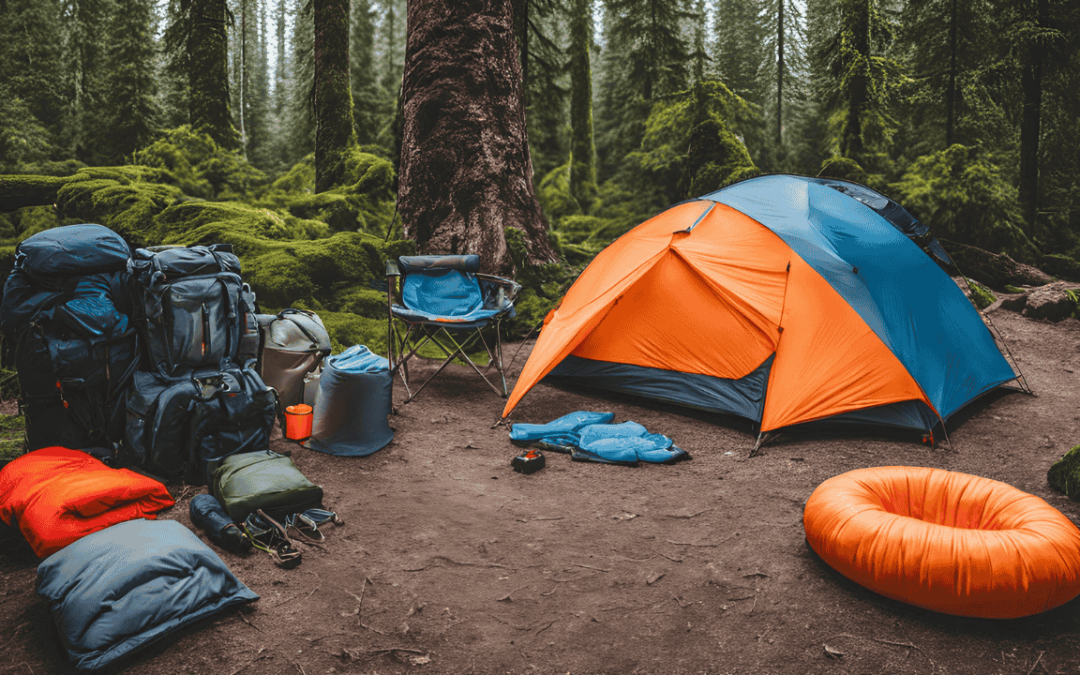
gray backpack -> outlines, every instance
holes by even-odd
[[[261,359],[261,374],[266,384],[277,391],[282,409],[302,402],[305,375],[315,370],[325,356],[330,354],[331,346],[328,334],[319,316],[311,311],[290,308],[282,311],[275,316],[261,315],[264,335]]]

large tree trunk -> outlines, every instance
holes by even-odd
[[[1039,149],[1041,118],[1042,82],[1044,49],[1034,42],[1027,47],[1027,55],[1022,64],[1021,81],[1023,104],[1020,125],[1020,134],[1019,199],[1025,223],[1025,233],[1030,237],[1034,237],[1037,211],[1039,184]],[[1045,26],[1047,22],[1047,0],[1037,0],[1037,26]]]
[[[591,0],[573,0],[570,22],[571,41],[569,59],[571,75],[571,98],[570,113],[572,130],[570,180],[570,191],[583,209],[588,210],[597,197],[593,119],[590,52],[593,32],[592,5]]]
[[[231,119],[227,65],[228,47],[226,28],[226,0],[194,0],[191,11],[192,22],[191,36],[188,42],[189,56],[189,79],[190,91],[189,110],[192,127],[198,131],[206,132],[222,147],[234,149],[239,147],[239,137]]]
[[[355,136],[349,67],[349,0],[314,0],[315,105],[316,127],[315,152],[316,192],[321,192],[340,184],[344,175],[344,156],[349,147],[355,144]]]
[[[399,184],[399,207],[407,236],[416,240],[418,253],[479,254],[483,271],[509,275],[514,268],[503,229],[511,226],[524,233],[527,263],[538,264],[555,259],[546,235],[547,224],[535,196],[522,95],[521,72],[513,31],[512,0],[409,0],[407,20],[408,30],[403,88],[404,125]]]

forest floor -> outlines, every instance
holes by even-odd
[[[802,524],[802,504],[822,480],[847,470],[878,465],[932,466],[994,478],[1035,494],[1080,523],[1080,506],[1050,489],[1046,469],[1080,440],[1080,321],[1045,324],[1000,309],[992,314],[1036,395],[1005,393],[984,398],[948,427],[951,447],[921,445],[917,439],[867,436],[784,436],[750,457],[755,438],[745,426],[639,400],[537,386],[514,412],[515,422],[546,422],[575,410],[609,411],[673,438],[693,459],[670,466],[625,467],[572,462],[567,455],[545,453],[547,468],[527,476],[510,470],[514,449],[503,426],[492,428],[504,403],[470,371],[452,366],[391,420],[397,435],[388,447],[366,458],[327,457],[277,437],[274,450],[290,450],[301,471],[325,488],[325,505],[340,513],[346,525],[328,528],[324,547],[304,549],[302,565],[291,570],[278,569],[265,554],[220,554],[237,576],[262,599],[201,623],[122,663],[127,674],[311,675],[329,673],[511,673],[986,674],[1080,673],[1080,601],[1020,620],[979,620],[942,615],[881,597],[834,573],[808,550]],[[44,602],[34,592],[36,558],[10,549],[0,559],[0,674],[72,673]],[[203,489],[180,487],[177,506],[161,515],[190,525],[189,500]],[[512,367],[516,377],[528,353],[527,346]]]

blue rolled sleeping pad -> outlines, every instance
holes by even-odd
[[[193,497],[190,503],[190,513],[193,524],[203,530],[213,543],[226,550],[236,554],[241,554],[251,549],[251,543],[243,534],[237,524],[233,522],[220,502],[213,496],[209,494],[200,494]]]

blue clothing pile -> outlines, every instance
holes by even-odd
[[[510,434],[511,441],[518,445],[530,445],[545,450],[570,454],[573,460],[634,466],[640,462],[668,464],[689,457],[685,451],[677,447],[670,438],[660,434],[649,433],[645,427],[633,421],[611,424],[615,413],[600,413],[584,411],[576,411],[545,424],[533,424],[519,423],[513,425]]]

